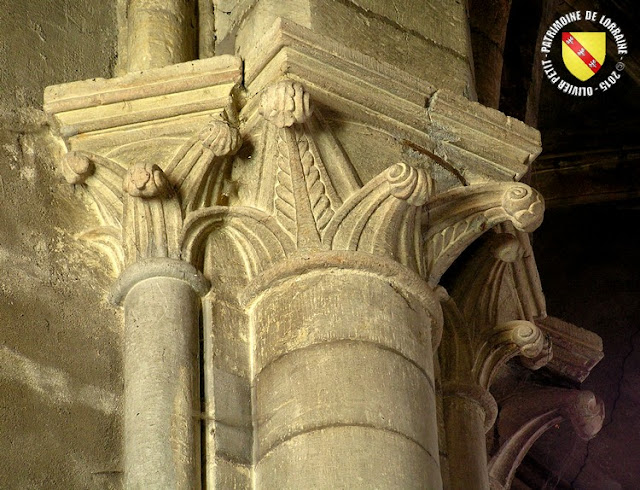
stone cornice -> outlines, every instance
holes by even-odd
[[[303,83],[316,102],[348,117],[357,119],[385,129],[400,139],[406,139],[414,150],[433,156],[454,168],[465,183],[493,180],[518,180],[527,170],[529,165],[541,151],[539,132],[519,121],[443,89],[438,90],[424,81],[334,42],[292,22],[279,19],[264,39],[264,45],[268,47],[255,56],[245,75],[249,99],[242,112],[249,129],[255,123],[259,98],[254,96],[275,79],[284,75]]]
[[[554,317],[547,317],[543,319],[536,320],[536,324],[550,337],[554,347],[554,356],[546,367],[552,371],[577,382],[583,382],[589,375],[591,371],[604,356],[602,340],[598,335],[594,333]]]
[[[226,107],[230,102],[229,98],[233,87],[242,81],[242,63],[239,58],[231,56],[220,56],[212,58],[183,63],[166,67],[131,73],[118,78],[86,80],[48,87],[44,96],[44,111],[54,117],[60,134],[65,138],[96,131],[116,130],[125,126],[214,111]]]

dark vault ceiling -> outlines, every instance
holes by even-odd
[[[520,471],[523,488],[640,489],[640,319],[640,240],[634,226],[640,224],[640,59],[639,4],[632,0],[571,0],[557,1],[513,0],[506,38],[499,109],[539,127],[542,135],[543,150],[527,180],[544,195],[547,202],[545,221],[532,238],[550,314],[597,333],[603,338],[605,356],[581,387],[597,393],[605,401],[606,417],[601,433],[589,442],[578,440],[567,423],[545,434],[531,450]],[[540,58],[536,56],[540,30],[562,15],[575,10],[595,10],[617,21],[627,38],[630,52],[624,59],[625,68],[618,83],[609,90],[589,98],[563,94],[545,78],[538,67]],[[611,39],[602,71],[610,73],[614,65],[615,45]],[[570,27],[579,31],[596,31],[602,28],[586,21]],[[561,77],[571,78],[555,54]]]

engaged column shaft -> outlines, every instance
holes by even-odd
[[[425,310],[396,290],[383,278],[362,272],[319,270],[287,281],[268,290],[256,303],[253,311],[255,371],[254,388],[256,487],[262,490],[273,489],[325,488],[433,489],[441,488],[438,452],[430,318]]]
[[[129,291],[124,302],[125,315],[124,400],[124,439],[125,489],[197,489],[198,423],[198,328],[199,298],[188,282],[166,277],[144,279]]]

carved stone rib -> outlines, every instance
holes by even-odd
[[[511,265],[515,284],[515,288],[522,312],[523,318],[532,321],[546,317],[546,303],[529,236],[526,232],[515,230],[511,223],[506,222],[499,225],[498,229],[503,232],[508,233],[513,233],[519,242],[522,250],[522,256],[516,259]]]
[[[595,436],[601,428],[604,418],[604,403],[591,392],[559,388],[539,388],[516,394],[502,401],[502,407],[498,422],[498,427],[501,446],[491,459],[489,465],[491,488],[495,490],[505,490],[510,487],[518,467],[535,441],[550,428],[565,420],[570,420],[578,436],[586,440]]]
[[[266,121],[277,128],[276,135],[277,165],[274,201],[276,217],[296,242],[298,249],[316,250],[320,248],[320,232],[327,224],[332,215],[331,205],[324,185],[320,179],[320,173],[315,164],[315,159],[310,150],[310,145],[304,132],[299,132],[298,128],[308,120],[312,112],[309,95],[300,83],[289,80],[282,80],[267,87],[261,95],[260,104],[260,113]]]
[[[473,371],[477,384],[488,391],[498,369],[517,354],[526,358],[533,358],[539,355],[545,346],[545,336],[535,324],[522,320],[517,320],[504,323],[483,331],[477,345],[477,351]]]
[[[292,253],[295,248],[295,244],[277,221],[273,217],[257,208],[213,206],[189,214],[185,221],[180,240],[182,253],[182,259],[199,267],[202,262],[202,257],[207,238],[215,229],[223,225],[233,229],[244,237],[253,249],[248,252],[254,255],[253,261],[265,268]]]
[[[323,242],[335,250],[357,250],[387,256],[419,272],[420,254],[416,232],[418,228],[420,208],[426,201],[432,190],[432,182],[424,169],[416,169],[403,163],[399,163],[392,166],[366,184],[343,203],[327,227],[323,236]]]
[[[174,184],[180,194],[183,214],[213,204],[218,204],[221,196],[222,183],[224,176],[224,169],[230,157],[238,151],[242,143],[238,129],[224,119],[217,119],[212,121],[181,147],[166,168],[165,173]]]
[[[437,196],[427,204],[427,212],[423,221],[426,230],[424,236],[425,242],[427,271],[429,285],[436,286],[443,274],[461,253],[476,239],[486,231],[500,223],[508,221],[518,230],[530,232],[536,229],[542,221],[544,209],[544,201],[539,193],[525,184],[517,183],[493,183],[475,185],[452,189]]]

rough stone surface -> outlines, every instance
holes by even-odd
[[[3,273],[0,282],[0,398],[1,402],[0,431],[3,435],[1,442],[0,474],[5,488],[119,488],[120,471],[120,395],[122,391],[121,360],[121,316],[105,301],[112,278],[107,261],[94,250],[74,237],[94,219],[88,203],[78,202],[79,194],[56,173],[52,157],[57,151],[56,145],[44,130],[36,133],[1,130],[0,135],[0,196],[0,259]]]
[[[92,0],[80,3],[70,0],[13,2],[9,0],[1,0],[0,5],[0,24],[3,34],[0,43],[0,118],[12,120],[24,118],[17,110],[31,111],[41,106],[43,87],[63,82],[109,75],[116,58],[115,43],[117,34],[115,28],[115,7],[112,3]]]
[[[110,2],[17,2],[1,1],[0,6],[0,252],[0,435],[0,486],[4,488],[87,488],[120,488],[121,463],[120,456],[120,396],[122,392],[121,316],[105,301],[112,278],[108,263],[94,250],[74,237],[95,219],[89,203],[78,202],[79,194],[54,168],[61,149],[49,134],[42,109],[42,92],[46,85],[109,74],[115,55],[115,12]]]
[[[15,158],[1,189],[17,210],[25,203],[20,193],[31,186],[34,204],[0,221],[7,229],[7,261],[36,256],[34,278],[8,281],[7,296],[50,278],[51,290],[37,287],[38,299],[14,298],[39,307],[21,311],[30,318],[46,310],[45,330],[55,324],[71,332],[56,351],[8,333],[0,379],[27,388],[53,406],[89,407],[100,413],[91,419],[73,414],[60,428],[65,454],[60,471],[43,465],[34,484],[27,473],[14,470],[17,487],[42,487],[47,477],[63,488],[126,487],[229,488],[489,488],[485,441],[500,408],[489,390],[500,369],[515,355],[530,358],[535,370],[550,358],[551,348],[534,321],[546,313],[528,233],[539,227],[545,207],[541,195],[518,181],[541,150],[538,131],[475,102],[465,3],[437,1],[311,0],[197,3],[202,18],[190,22],[196,2],[118,1],[120,65],[133,71],[113,79],[98,78],[49,87],[44,108],[58,140],[46,131],[43,114],[34,110],[8,124],[6,152]],[[234,54],[188,61],[194,25],[211,29],[213,17],[222,15],[219,46]],[[106,252],[117,275],[111,299],[125,302],[125,346],[121,346],[120,317],[101,301],[114,275],[104,262],[68,239],[75,232]],[[68,184],[56,198],[51,196],[54,158]],[[501,468],[511,475],[528,446],[516,445]],[[91,431],[110,435],[97,451],[67,448],[98,443]],[[63,455],[46,447],[27,461]],[[93,319],[91,340],[81,325]],[[7,405],[17,419],[18,398]],[[82,203],[70,208],[72,191]],[[98,277],[89,287],[86,269]],[[212,47],[200,38],[201,53]],[[54,300],[69,297],[62,307]]]
[[[474,99],[475,95],[471,74],[470,45],[464,4],[460,1],[421,5],[419,17],[410,14],[410,1],[400,2],[335,0],[328,1],[308,0],[293,0],[286,2],[274,0],[261,0],[248,9],[242,1],[233,6],[230,15],[235,16],[237,11],[245,13],[237,18],[237,36],[235,40],[235,51],[251,65],[256,57],[256,51],[265,51],[270,48],[260,41],[266,32],[272,28],[277,18],[283,18],[382,62],[388,63],[412,75],[431,80],[437,87],[447,87],[456,93]],[[438,15],[432,15],[435,9],[439,11]]]
[[[638,222],[638,202],[627,203],[583,206],[550,211],[544,224],[534,237],[534,246],[538,257],[546,257],[540,272],[546,288],[550,313],[589,329],[602,337],[604,357],[581,386],[598,394],[604,399],[606,416],[600,435],[588,442],[579,440],[570,434],[571,428],[562,426],[547,433],[534,448],[532,455],[539,463],[551,469],[550,481],[566,481],[578,489],[593,490],[604,488],[633,488],[638,485],[634,473],[640,465],[640,454],[630,449],[640,446],[639,407],[634,385],[639,375],[638,300],[638,236],[628,233],[628,224]],[[591,223],[607,222],[606,233],[598,233]],[[571,236],[572,240],[558,241],[557,237],[563,232]],[[557,450],[568,456],[558,461],[553,457]],[[576,291],[581,291],[579,298],[574,295]]]

